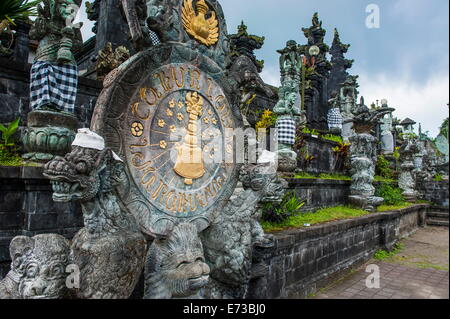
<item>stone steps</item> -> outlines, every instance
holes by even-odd
[[[449,212],[448,208],[442,207],[434,207],[433,206],[432,211],[427,212],[427,225],[434,226],[449,226]]]
[[[444,226],[449,227],[449,221],[429,219],[427,221],[427,225],[430,226]]]
[[[448,213],[440,212],[429,212],[428,214],[427,212],[427,217],[435,219],[443,219],[447,220],[449,219],[449,215]]]

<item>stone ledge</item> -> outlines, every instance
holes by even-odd
[[[274,235],[277,241],[286,242],[284,241],[295,242],[301,240],[305,240],[328,235],[332,233],[344,231],[344,230],[373,223],[380,220],[391,220],[399,216],[424,209],[427,209],[431,206],[427,204],[419,204],[393,211],[373,213],[368,215],[352,219],[347,219],[327,222],[306,228],[289,229],[273,232],[270,234]],[[283,243],[283,247],[289,244],[287,243]]]
[[[285,180],[289,183],[289,187],[304,186],[319,186],[328,185],[343,186],[341,185],[350,186],[352,181],[348,180],[342,180],[326,179],[322,179],[316,178],[318,179],[308,178],[285,178]]]
[[[0,166],[0,178],[3,179],[43,179],[47,180],[47,178],[43,176],[43,167],[27,166]]]

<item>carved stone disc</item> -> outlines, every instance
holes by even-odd
[[[100,95],[90,127],[105,138],[107,146],[112,147],[126,163],[128,180],[120,195],[123,202],[135,216],[140,224],[143,232],[152,236],[166,236],[180,220],[194,222],[200,231],[209,225],[213,211],[219,209],[231,195],[237,182],[238,166],[233,160],[233,137],[225,132],[241,126],[240,114],[232,105],[237,105],[230,93],[222,70],[212,60],[180,45],[162,45],[137,54],[115,71]]]

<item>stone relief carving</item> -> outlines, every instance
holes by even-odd
[[[16,237],[10,242],[11,269],[4,279],[0,283],[0,299],[48,299],[69,298],[69,292],[66,286],[66,268],[69,264],[70,242],[62,236],[55,234],[41,234],[33,237],[21,236]]]
[[[86,129],[80,129],[72,146],[73,150],[63,158],[58,157],[46,164],[44,173],[51,181],[54,193],[53,198],[55,202],[79,201],[82,208],[85,226],[75,236],[72,242],[70,259],[72,263],[77,265],[80,270],[80,288],[75,291],[78,298],[128,298],[131,294],[143,269],[145,257],[146,242],[134,218],[123,206],[116,195],[116,187],[126,179],[122,161],[108,148],[104,148],[104,142],[102,138]]]
[[[108,42],[104,48],[98,52],[98,58],[96,64],[96,71],[98,80],[103,81],[106,75],[118,67],[127,60],[130,56],[130,52],[126,47],[122,46],[117,47],[113,50],[111,42]]]
[[[208,283],[210,268],[205,262],[203,250],[203,246],[198,234],[198,230],[195,225],[187,223],[179,223],[174,229],[168,238],[158,238],[154,240],[148,251],[145,269],[145,284],[144,299],[196,298],[201,298],[200,291]]]
[[[259,217],[258,203],[263,200],[277,200],[283,196],[286,185],[284,180],[278,178],[276,174],[267,170],[271,169],[264,165],[252,165],[242,168],[240,177],[245,190],[239,191],[229,200],[228,205],[217,214],[217,218],[208,229],[201,234],[205,251],[205,257],[211,268],[211,282],[205,292],[206,298],[244,298],[251,273],[252,257],[252,251],[255,246],[266,247],[271,247],[273,244],[271,236],[265,235],[258,221]]]

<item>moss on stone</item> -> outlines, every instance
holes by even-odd
[[[297,228],[308,227],[307,224],[311,225],[338,220],[355,218],[369,214],[369,212],[363,210],[357,209],[347,206],[339,206],[335,207],[321,209],[315,212],[303,213],[296,216],[293,216],[281,223],[260,222],[263,228],[266,232],[271,232],[278,231],[290,228]]]

